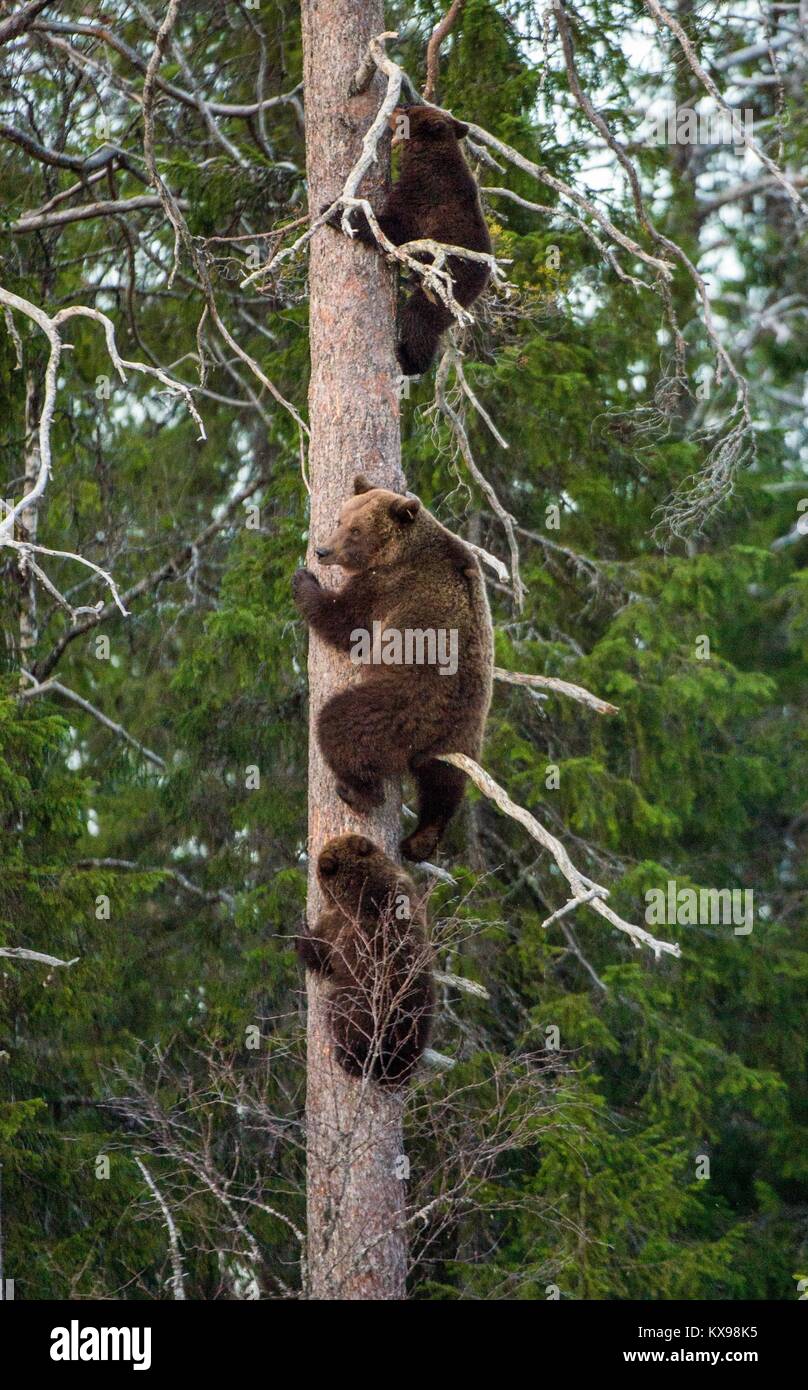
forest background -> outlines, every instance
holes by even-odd
[[[585,910],[542,927],[567,896],[556,867],[520,827],[473,791],[445,846],[430,903],[442,970],[484,985],[487,999],[446,984],[434,1047],[456,1066],[424,1071],[407,1108],[414,1226],[411,1297],[491,1299],[791,1299],[806,1268],[805,991],[808,699],[808,548],[799,521],[807,504],[808,300],[803,212],[751,151],[732,144],[656,140],[653,122],[667,104],[712,109],[682,47],[641,0],[589,0],[568,7],[581,85],[630,154],[656,228],[682,248],[706,284],[715,335],[748,389],[746,429],[733,375],[719,371],[696,280],[678,263],[667,288],[686,352],[677,372],[659,287],[639,288],[592,236],[593,218],[515,167],[470,156],[484,189],[486,209],[510,292],[491,290],[462,339],[463,371],[445,387],[487,488],[471,475],[430,373],[402,398],[403,463],[409,485],[446,524],[506,563],[509,581],[488,570],[499,667],[577,682],[619,708],[607,716],[549,691],[497,682],[483,761],[490,774],[561,839],[623,917],[642,923],[648,891],[668,887],[754,890],[754,928],[669,922],[650,928],[683,952],[656,958]],[[122,358],[155,366],[192,388],[205,439],[183,396],[149,375],[114,371],[101,323],[83,317],[66,323],[52,431],[53,473],[35,520],[38,545],[88,559],[113,578],[130,614],[122,616],[105,578],[73,559],[36,555],[50,590],[12,544],[2,550],[0,717],[0,946],[50,954],[69,966],[8,957],[0,962],[0,1148],[4,1271],[24,1298],[171,1298],[171,1215],[188,1298],[299,1297],[305,1197],[303,981],[290,945],[306,901],[306,634],[292,607],[289,578],[306,553],[307,505],[297,413],[305,417],[308,359],[305,250],[258,283],[242,283],[279,239],[264,234],[306,216],[299,15],[294,4],[182,6],[160,69],[151,131],[156,165],[182,207],[228,332],[275,387],[275,396],[216,329],[188,255],[174,263],[174,233],[143,161],[142,96],[162,12],[113,0],[99,13],[77,2],[42,8],[20,33],[0,36],[0,285],[50,315],[83,304],[110,316]],[[468,0],[441,57],[439,103],[519,150],[654,252],[614,152],[576,100],[553,6]],[[731,105],[754,111],[753,137],[799,190],[807,140],[808,7],[681,0],[669,7]],[[17,501],[36,470],[48,336],[9,302],[0,335],[0,463],[3,497]],[[387,8],[388,50],[420,87],[427,40],[444,7],[416,2]],[[740,456],[718,506],[681,502],[740,418]],[[513,520],[524,599],[515,594],[513,552],[491,492]]]

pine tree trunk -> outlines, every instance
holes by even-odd
[[[310,1297],[322,1299],[395,1299],[405,1297],[406,1241],[402,1227],[403,1185],[396,1172],[402,1150],[401,1101],[347,1076],[333,1059],[321,984],[308,974],[307,1175]],[[327,228],[315,234],[310,254],[311,381],[309,396],[311,433],[309,468],[311,491],[309,566],[318,573],[312,548],[333,530],[341,503],[352,493],[353,474],[361,470],[374,483],[402,489],[397,371],[394,352],[395,290],[393,274],[378,255]],[[314,212],[339,192],[381,98],[377,81],[365,94],[349,99],[348,87],[372,37],[384,30],[381,0],[302,0],[309,206]],[[358,818],[340,802],[316,744],[314,722],[323,702],[353,677],[349,660],[310,636],[309,879],[308,920],[314,924],[321,908],[314,868],[322,844],[334,834],[360,830],[398,857],[400,795],[391,793],[382,811]],[[375,203],[387,180],[384,168],[376,167],[362,189]],[[340,582],[333,570],[319,570],[323,584]]]

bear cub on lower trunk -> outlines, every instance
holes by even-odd
[[[427,1044],[435,1008],[431,953],[426,940],[424,913],[411,880],[376,844],[361,835],[349,834],[328,840],[318,859],[318,880],[328,905],[313,928],[297,939],[297,952],[307,967],[327,980],[329,1020],[338,1062],[350,1075],[369,1077],[384,1087],[401,1086],[409,1080]]]
[[[293,580],[294,599],[302,616],[323,639],[361,664],[361,678],[326,701],[317,720],[317,736],[324,758],[337,778],[337,793],[355,812],[366,813],[384,802],[383,780],[411,772],[419,787],[419,819],[415,830],[400,844],[403,856],[416,862],[430,858],[464,794],[465,773],[436,759],[436,754],[458,752],[479,760],[493,682],[493,632],[484,581],[475,554],[425,509],[417,498],[374,487],[360,474],[354,480],[355,495],[342,506],[337,531],[314,551],[322,566],[340,565],[350,576],[341,589],[324,588],[308,569],[298,569]]]
[[[396,108],[389,122],[397,135],[393,142],[401,148],[400,174],[382,211],[377,216],[379,227],[396,247],[412,240],[425,239],[491,254],[491,240],[481,205],[477,182],[467,164],[459,142],[468,132],[468,126],[444,113],[421,106]],[[430,368],[442,334],[454,321],[453,315],[437,297],[429,297],[420,286],[413,290],[400,313],[398,359],[404,375],[419,375]],[[454,300],[467,309],[484,290],[490,275],[488,264],[450,256],[446,266],[452,277]],[[375,247],[377,242],[362,210],[355,210],[350,222],[358,239]],[[339,226],[339,212],[332,221]]]

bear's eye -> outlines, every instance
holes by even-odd
[[[360,528],[356,526],[350,527],[350,533],[351,537],[358,537],[360,534]]]

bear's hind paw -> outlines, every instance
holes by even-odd
[[[361,814],[366,814],[372,810],[381,806],[384,801],[384,794],[380,785],[372,783],[360,785],[339,780],[336,785],[336,791],[341,800],[354,811]]]

